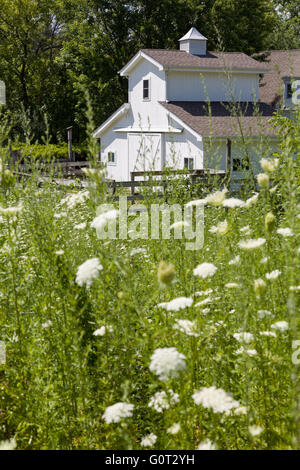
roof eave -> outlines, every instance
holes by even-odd
[[[105,130],[109,127],[118,119],[124,114],[128,112],[130,108],[130,104],[129,103],[125,103],[103,123],[93,132],[92,136],[95,138],[99,138],[103,134]]]
[[[118,73],[122,76],[128,76],[130,72],[137,64],[142,58],[149,61],[151,63],[156,66],[159,70],[163,70],[164,69],[163,65],[154,59],[144,52],[144,51],[140,50]]]

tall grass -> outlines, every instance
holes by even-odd
[[[229,192],[225,196],[230,205],[206,203],[205,208],[204,247],[197,251],[185,250],[185,239],[100,239],[91,224],[101,203],[112,202],[104,181],[104,173],[97,170],[89,172],[89,190],[68,192],[47,181],[40,187],[37,168],[32,178],[18,182],[6,168],[7,150],[2,149],[0,208],[0,339],[6,344],[6,362],[0,365],[0,441],[15,439],[18,449],[194,449],[199,448],[238,449],[300,449],[299,371],[296,341],[300,341],[299,320],[300,229],[299,172],[299,130],[300,116],[298,111],[293,122],[277,115],[275,119],[283,135],[279,154],[269,157],[273,163],[278,158],[278,165],[266,171],[271,182],[264,177],[256,199],[252,190],[239,195],[247,204],[233,209]],[[168,202],[184,204],[198,197],[187,189],[184,179],[173,184]],[[77,270],[83,263],[95,257],[103,270],[89,268],[83,273]],[[153,202],[162,204],[162,200],[150,195],[143,203],[147,207]],[[215,267],[205,278],[203,263],[211,263]],[[254,239],[252,249],[244,249],[240,241]],[[131,404],[119,410],[108,408],[117,403]],[[164,348],[177,348],[168,360]],[[155,364],[153,354],[160,356]],[[89,152],[94,155],[93,143]]]

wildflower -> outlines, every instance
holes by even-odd
[[[270,316],[272,315],[270,311],[266,310],[258,310],[258,317],[261,319],[265,318],[266,316]]]
[[[279,163],[279,159],[276,158],[271,160],[272,159],[268,159],[262,158],[264,159],[261,159],[260,163],[263,170],[270,173],[274,172],[278,167]]]
[[[283,236],[284,237],[289,237],[293,235],[293,233],[291,229],[287,227],[288,228],[281,228],[277,229],[277,233]]]
[[[110,325],[108,326],[103,326],[93,332],[93,335],[96,336],[103,336],[108,332],[112,332],[113,330],[113,329]]]
[[[236,283],[229,283],[225,284],[225,287],[229,289],[232,289],[240,287],[240,284]]]
[[[259,435],[263,432],[264,428],[260,426],[254,425],[250,425],[248,429],[249,429],[249,433],[254,437]]]
[[[102,213],[95,218],[94,219],[91,224],[91,227],[96,229],[98,235],[99,234],[100,235],[107,224],[110,221],[116,220],[119,214],[119,210],[113,209]]]
[[[218,268],[211,263],[203,263],[199,265],[193,270],[193,274],[202,278],[202,279],[206,279],[207,277],[211,277],[216,273],[217,269]]]
[[[227,233],[228,231],[228,225],[227,220],[223,220],[225,221],[221,222],[216,226],[212,226],[209,230],[209,232],[218,234],[223,235]]]
[[[271,328],[277,330],[281,332],[283,332],[289,329],[289,325],[288,322],[284,321],[279,321],[271,325]]]
[[[260,238],[256,239],[250,239],[241,241],[238,243],[239,247],[245,250],[252,250],[258,248],[259,248],[265,244],[266,240],[263,238]]]
[[[2,214],[4,216],[11,217],[15,216],[20,213],[23,209],[23,205],[21,203],[20,205],[13,207],[5,207],[7,208],[0,207],[0,214]]]
[[[295,292],[300,291],[300,285],[296,286],[290,286],[289,289],[290,291]]]
[[[246,415],[248,412],[248,408],[245,406],[241,406],[239,407],[234,409],[233,412],[236,415]]]
[[[58,256],[60,256],[64,254],[64,250],[58,250],[54,252],[56,253],[55,254]]]
[[[79,266],[77,272],[76,278],[76,282],[79,286],[83,286],[85,283],[88,289],[91,285],[93,280],[98,278],[99,274],[99,271],[103,269],[102,265],[99,262],[98,258],[93,258],[88,260]]]
[[[52,326],[52,322],[53,321],[49,320],[46,322],[42,323],[42,328],[45,329],[46,329]]]
[[[236,257],[231,260],[230,260],[228,264],[231,265],[237,265],[240,261],[240,257],[238,254]]]
[[[167,429],[167,433],[174,435],[178,433],[180,431],[181,427],[179,423],[175,423]]]
[[[217,191],[209,195],[205,198],[205,202],[208,204],[215,206],[221,206],[225,198],[225,194],[229,191],[226,188],[221,191]]]
[[[272,214],[274,213],[268,212],[265,218],[265,229],[268,234],[269,234],[274,230],[276,223],[276,217]]]
[[[184,206],[188,208],[189,207],[204,205],[206,204],[206,198],[203,199],[195,200],[189,202]]]
[[[213,442],[208,439],[207,439],[202,442],[201,442],[197,448],[197,450],[216,450],[216,446]]]
[[[208,289],[204,291],[196,291],[194,295],[195,296],[204,296],[209,295],[214,292],[213,291],[212,289]]]
[[[174,324],[174,329],[176,329],[190,336],[198,337],[199,335],[195,330],[197,329],[195,322],[189,320],[181,319],[177,319],[176,322],[175,326]]]
[[[54,213],[53,217],[56,219],[67,218],[68,214],[65,212],[61,212],[59,213]]]
[[[259,297],[264,294],[264,293],[266,289],[266,284],[264,280],[262,279],[257,279],[255,280],[254,281],[254,289],[257,296]]]
[[[257,180],[260,187],[263,188],[267,189],[269,186],[269,177],[268,175],[264,173],[261,173],[257,175]]]
[[[277,279],[281,273],[281,270],[280,272],[277,268],[277,270],[275,270],[269,273],[266,273],[266,279],[271,280]]]
[[[269,331],[262,331],[261,330],[260,335],[265,336],[272,337],[270,336],[275,337],[276,337],[276,333]]]
[[[179,400],[179,396],[178,394],[173,392],[173,390],[169,389],[168,394],[164,391],[158,392],[150,399],[148,406],[153,408],[158,412],[162,412],[165,410],[170,408],[170,406],[175,405]]]
[[[239,402],[233,399],[231,395],[227,393],[222,389],[218,389],[214,386],[210,387],[205,387],[195,392],[192,397],[196,405],[201,405],[205,408],[212,409],[214,413],[221,413],[226,412],[241,405]]]
[[[147,250],[144,248],[137,248],[132,250],[131,249],[130,256],[132,257],[136,255],[137,254],[147,254]]]
[[[78,230],[85,229],[87,225],[87,223],[85,222],[83,222],[74,226],[74,229]]]
[[[121,420],[132,416],[133,408],[134,410],[134,406],[135,405],[124,402],[119,402],[111,406],[107,407],[102,417],[105,421],[107,424],[116,423],[120,422]]]
[[[265,264],[269,261],[269,257],[265,257],[261,259],[260,262],[261,264]]]
[[[244,201],[241,200],[237,198],[231,198],[224,200],[222,204],[224,206],[222,207],[231,208],[239,208],[244,207],[245,204]]]
[[[62,205],[66,204],[66,205],[68,209],[72,209],[77,205],[83,203],[87,200],[89,196],[89,192],[87,191],[83,191],[76,193],[67,195],[67,196],[60,201],[60,205]]]
[[[199,307],[210,303],[212,302],[212,299],[209,297],[201,301],[196,304],[195,303],[195,307]]]
[[[145,435],[141,441],[141,446],[144,447],[152,447],[155,443],[157,439],[157,436],[155,434],[151,433],[146,436]]]
[[[16,440],[13,438],[10,440],[8,440],[0,442],[0,451],[14,450],[17,446]]]
[[[237,341],[241,343],[245,343],[247,344],[254,340],[254,335],[248,332],[240,332],[242,333],[237,333],[233,334],[233,336]]]
[[[177,377],[180,371],[185,370],[186,366],[185,360],[186,358],[181,352],[180,354],[174,346],[169,348],[157,348],[151,356],[150,371],[154,372],[158,376],[160,380],[165,381],[170,378]]]
[[[161,261],[159,265],[157,275],[158,279],[161,283],[165,285],[169,285],[174,279],[176,274],[174,265],[170,263],[167,263],[163,261]]]
[[[241,228],[240,227],[240,232],[247,236],[249,236],[251,233],[251,229],[249,225],[245,226]]]
[[[259,195],[257,192],[256,194],[255,194],[250,198],[246,200],[244,207],[248,208],[255,204],[257,202]]]
[[[180,297],[176,298],[169,302],[166,302],[158,304],[158,307],[164,308],[168,311],[178,311],[181,309],[183,309],[191,306],[193,302],[193,298]]]
[[[243,345],[242,347],[235,351],[235,353],[239,355],[241,354],[245,354],[251,357],[253,357],[257,355],[257,351],[254,349],[245,349]]]

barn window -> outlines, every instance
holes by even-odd
[[[250,168],[248,160],[246,158],[234,157],[232,161],[232,167],[233,171],[248,171]]]
[[[184,168],[188,169],[189,170],[193,170],[194,168],[194,159],[192,158],[184,158]]]
[[[116,163],[115,156],[115,152],[110,152],[112,151],[108,152],[108,163]]]
[[[143,99],[145,100],[149,100],[150,98],[150,81],[149,79],[145,79],[144,81],[143,79]]]
[[[293,92],[292,85],[291,83],[287,83],[286,88],[286,98],[288,99],[292,98]]]

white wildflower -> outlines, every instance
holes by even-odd
[[[113,209],[102,213],[95,218],[94,219],[91,224],[91,227],[96,229],[98,235],[101,236],[103,231],[103,230],[108,223],[109,221],[113,221],[116,220],[119,214],[119,210]]]
[[[176,329],[190,336],[198,337],[199,335],[196,331],[197,327],[195,323],[195,322],[189,320],[181,319],[177,319],[176,322],[175,326],[174,324],[174,329]]]
[[[233,336],[238,342],[248,344],[252,341],[254,340],[254,335],[248,332],[240,332],[242,333],[237,333],[233,334]]]
[[[269,261],[269,257],[265,257],[261,259],[260,262],[261,264],[265,264]]]
[[[259,435],[263,432],[264,428],[260,426],[254,425],[250,425],[248,429],[249,429],[249,433],[254,437]]]
[[[64,254],[64,250],[58,250],[54,252],[56,253],[55,254],[58,256],[60,256]]]
[[[227,393],[222,389],[218,389],[214,386],[210,387],[205,387],[194,393],[192,397],[196,405],[201,405],[205,408],[212,409],[214,413],[221,413],[226,412],[241,405],[239,402],[233,399],[231,395]]]
[[[7,440],[3,441],[0,442],[0,451],[14,450],[17,446],[16,440],[13,437],[11,440]]]
[[[300,285],[296,286],[291,286],[290,285],[289,290],[293,292],[297,292],[300,291]]]
[[[217,191],[209,195],[205,198],[205,202],[208,204],[215,206],[221,206],[225,198],[225,194],[229,191],[226,188],[221,191]]]
[[[215,444],[212,441],[208,439],[207,439],[200,443],[196,450],[215,450],[217,449]]]
[[[5,207],[7,208],[0,207],[0,214],[2,214],[4,216],[11,217],[15,216],[20,213],[23,209],[23,205],[21,203],[20,205],[13,207]]]
[[[204,296],[209,295],[214,292],[213,291],[212,289],[208,289],[204,291],[196,291],[194,295],[195,296]]]
[[[243,345],[242,347],[238,349],[238,350],[234,352],[239,355],[241,354],[245,354],[251,357],[253,357],[257,355],[257,351],[254,349],[245,349]]]
[[[277,233],[283,236],[284,237],[289,237],[293,235],[293,233],[291,229],[287,227],[288,228],[281,228],[277,229]]]
[[[181,352],[180,354],[174,346],[169,348],[157,348],[151,356],[150,371],[154,372],[158,376],[160,380],[165,381],[171,378],[177,377],[179,373],[187,367],[185,362],[186,358]]]
[[[240,284],[236,283],[229,283],[225,284],[225,287],[229,289],[234,289],[240,287]]]
[[[178,394],[173,392],[173,390],[169,389],[168,394],[164,391],[158,392],[150,399],[148,406],[155,409],[158,412],[162,412],[170,408],[170,406],[175,405],[179,400],[179,396]]]
[[[260,335],[270,337],[276,337],[276,333],[269,331],[262,331],[261,330]]]
[[[224,206],[222,207],[231,208],[239,208],[244,207],[245,204],[244,201],[241,200],[237,198],[231,198],[224,200],[222,204]]]
[[[257,180],[260,187],[263,188],[267,189],[269,186],[269,177],[268,175],[264,173],[261,173],[257,175]]]
[[[272,316],[272,313],[270,311],[266,310],[258,310],[258,317],[261,319],[265,318],[267,316]]]
[[[76,278],[76,282],[79,286],[83,286],[85,284],[88,289],[91,285],[94,279],[97,279],[99,275],[99,270],[100,272],[103,268],[102,266],[99,262],[98,258],[93,258],[86,261],[78,267]]]
[[[132,404],[127,403],[123,402],[119,402],[111,406],[107,407],[102,417],[105,421],[107,424],[120,422],[122,419],[127,418],[132,416],[133,408],[134,410],[134,405]]]
[[[103,336],[108,332],[112,332],[113,330],[113,328],[109,325],[107,326],[103,326],[93,332],[93,335],[96,336]]]
[[[248,208],[255,204],[257,202],[259,195],[258,193],[254,194],[253,196],[246,200],[244,207]]]
[[[211,263],[203,263],[199,265],[193,270],[193,274],[202,278],[202,279],[206,279],[207,277],[211,277],[216,273],[217,269],[218,268]]]
[[[279,331],[283,332],[289,329],[289,325],[288,322],[284,321],[279,321],[271,325],[271,328]]]
[[[179,423],[175,423],[167,429],[167,433],[174,435],[178,433],[180,431],[181,427]]]
[[[274,172],[278,167],[279,163],[279,159],[275,158],[271,160],[272,159],[267,159],[263,158],[260,162],[262,169],[267,172]]]
[[[236,257],[231,260],[230,260],[228,264],[231,265],[237,265],[240,261],[240,257],[238,254]]]
[[[201,301],[196,304],[195,303],[195,307],[200,307],[204,305],[206,305],[212,302],[212,301],[211,297],[209,297]]]
[[[264,245],[266,241],[264,238],[260,238],[256,239],[250,239],[242,241],[241,241],[238,243],[239,247],[245,250],[252,250],[260,247]]]
[[[212,226],[209,230],[209,232],[214,233],[221,235],[223,235],[227,233],[228,231],[228,225],[227,220],[225,220],[221,222],[216,226]]]
[[[87,225],[87,223],[85,222],[83,222],[74,226],[74,229],[79,230],[85,229]]]
[[[164,308],[168,311],[178,311],[185,308],[189,307],[193,304],[193,300],[192,298],[182,297],[178,297],[180,298],[176,298],[169,302],[165,302],[158,304],[158,307]]]
[[[246,415],[248,412],[248,408],[245,406],[241,406],[239,407],[234,409],[233,412],[236,415]]]
[[[83,191],[76,193],[67,195],[67,196],[60,201],[60,205],[62,205],[66,204],[67,208],[69,209],[73,209],[76,205],[84,203],[89,196],[89,192],[87,191]]]
[[[45,329],[46,329],[52,326],[52,322],[53,321],[49,320],[46,322],[42,323],[42,328]]]
[[[157,439],[157,436],[155,434],[151,433],[146,436],[145,435],[141,441],[141,446],[144,447],[152,447],[155,443]]]
[[[136,255],[136,254],[140,254],[144,255],[147,254],[147,250],[144,248],[136,248],[131,250],[130,255],[132,257]]]
[[[277,270],[275,270],[269,273],[266,273],[265,277],[267,278],[265,279],[272,280],[277,279],[281,273],[281,270],[280,272],[277,268]]]

